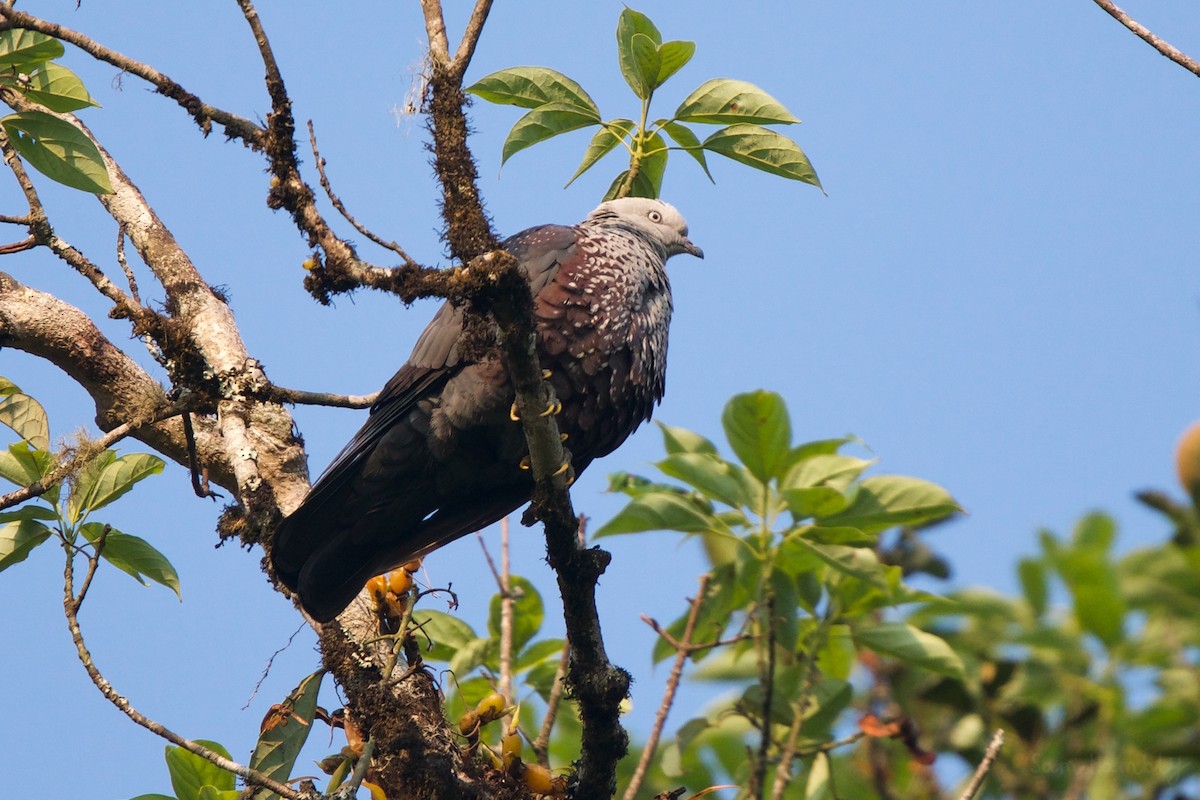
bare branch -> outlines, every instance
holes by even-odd
[[[76,648],[77,654],[89,677],[102,695],[134,722],[170,742],[210,762],[219,767],[242,777],[249,784],[262,787],[291,800],[308,800],[312,797],[280,783],[177,734],[137,711],[127,699],[117,692],[97,668],[85,643],[78,621],[77,613],[83,598],[83,592],[77,599],[74,594],[74,552],[67,548],[64,575],[64,590],[63,605],[71,636]],[[98,551],[91,556],[92,562],[99,559]],[[90,563],[88,569],[94,573],[94,563]]]
[[[453,60],[453,69],[460,77],[465,74],[470,62],[492,5],[492,0],[477,0]]]
[[[545,767],[549,767],[548,751],[549,742],[563,696],[565,688],[565,677],[569,664],[571,648],[568,640],[564,645],[547,701],[547,706],[537,738],[532,742],[532,748],[538,763]]]
[[[1133,19],[1122,9],[1110,0],[1093,0],[1096,4],[1140,38],[1149,44],[1162,55],[1196,75],[1200,77],[1200,61],[1195,60],[1157,36],[1147,28]]]
[[[396,253],[410,268],[419,266],[396,242],[384,240],[380,237],[357,221],[348,211],[340,199],[333,191],[325,170],[326,162],[321,156],[318,148],[312,121],[310,119],[308,126],[311,147],[319,174],[321,185],[329,199],[339,213],[359,232],[373,242],[384,248]]]
[[[430,53],[433,58],[443,64],[448,66],[449,57],[449,49],[444,18],[440,0],[421,0],[421,5],[425,20],[425,24]]]
[[[676,655],[664,691],[663,698],[657,711],[652,729],[637,766],[624,794],[624,800],[632,800],[636,797],[654,755],[674,699],[687,660],[691,652],[690,645],[700,610],[704,600],[710,575],[706,573],[700,577],[696,596],[691,600],[689,611],[682,638],[676,647]]]
[[[367,408],[374,404],[380,393],[379,391],[364,395],[343,395],[334,393],[314,392],[285,388],[273,385],[267,392],[277,401],[299,405],[316,405],[356,409]]]
[[[972,800],[979,792],[985,779],[997,757],[1003,745],[1005,736],[1003,729],[997,729],[993,735],[987,747],[983,758],[960,796],[958,800]]]
[[[214,122],[222,126],[227,137],[241,140],[256,151],[262,148],[263,129],[247,119],[204,103],[196,96],[156,69],[103,46],[84,34],[14,9],[11,4],[0,5],[0,30],[16,28],[36,31],[72,44],[99,60],[111,64],[152,84],[157,92],[175,101],[189,113],[206,135]]]

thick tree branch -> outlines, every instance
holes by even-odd
[[[101,45],[88,36],[63,26],[14,9],[10,2],[0,4],[0,30],[16,28],[30,30],[49,35],[75,46],[97,59],[113,65],[154,85],[157,92],[175,101],[190,114],[205,134],[209,133],[214,122],[221,125],[229,138],[241,140],[253,149],[261,149],[263,132],[259,126],[249,120],[204,103],[196,96],[156,69]]]
[[[1149,44],[1162,55],[1200,77],[1200,62],[1192,58],[1157,36],[1147,28],[1133,19],[1122,9],[1110,0],[1093,0],[1098,6],[1144,41]]]

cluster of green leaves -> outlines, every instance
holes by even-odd
[[[455,720],[497,689],[497,680],[500,673],[502,595],[498,592],[490,600],[486,635],[477,634],[470,625],[458,618],[439,611],[416,609],[412,617],[421,629],[418,637],[428,637],[429,645],[422,654],[427,661],[446,662],[452,678],[445,710],[449,719]],[[541,723],[535,718],[536,704],[530,701],[535,696],[548,701],[565,641],[556,637],[538,638],[545,618],[545,609],[541,595],[528,579],[513,574],[509,579],[510,594],[514,600],[511,635],[511,670],[514,680],[522,684],[515,692],[521,698],[520,721],[522,729],[535,735]],[[578,756],[578,743],[573,752],[563,754],[558,763],[568,763]],[[498,742],[502,726],[496,726],[489,736]]]
[[[317,698],[324,671],[318,671],[303,680],[282,704],[273,707],[266,720],[249,765],[256,772],[281,783],[287,782],[297,759],[308,737],[317,709]],[[235,775],[202,757],[180,747],[168,744],[165,756],[174,796],[156,793],[140,795],[132,800],[237,800],[244,795],[235,788]],[[232,761],[228,750],[221,744],[207,740],[196,740],[198,744]],[[279,795],[267,790],[261,790],[253,795],[253,800],[278,800]],[[336,786],[331,785],[328,791],[332,792]]]
[[[165,556],[142,538],[125,533],[92,518],[93,513],[115,502],[141,481],[162,471],[165,463],[155,455],[140,453],[121,455],[107,449],[93,455],[79,471],[54,484],[35,499],[11,511],[0,512],[0,572],[26,559],[33,549],[54,537],[69,554],[90,557],[98,551],[102,559],[146,585],[148,579],[171,589],[180,596],[178,574]],[[13,429],[22,438],[0,453],[0,477],[23,488],[44,481],[59,464],[55,454],[49,450],[49,427],[44,407],[8,380],[0,377],[0,422]]]
[[[612,476],[612,488],[631,497],[626,507],[596,533],[597,537],[667,530],[702,539],[712,567],[698,610],[691,644],[728,643],[692,653],[700,679],[742,682],[741,694],[684,723],[655,766],[663,785],[711,786],[728,780],[746,787],[761,767],[770,786],[781,755],[807,766],[805,780],[794,783],[787,796],[824,796],[833,789],[826,753],[861,693],[851,681],[856,662],[867,651],[937,677],[962,679],[963,663],[945,640],[912,624],[884,619],[884,611],[902,604],[936,598],[905,585],[900,567],[882,562],[876,551],[882,533],[892,527],[924,525],[954,515],[959,506],[943,488],[919,479],[895,475],[861,476],[874,462],[840,452],[858,441],[851,437],[794,444],[785,401],[776,393],[757,391],[732,397],[721,420],[736,461],[723,457],[712,442],[688,430],[661,425],[667,456],[655,466],[676,484],[625,474]],[[663,638],[654,649],[656,661],[674,655],[674,646]],[[687,612],[669,626],[669,634],[681,640],[687,623]]]
[[[768,173],[821,187],[818,177],[804,152],[793,140],[765,126],[800,123],[783,105],[754,84],[732,79],[708,79],[681,101],[671,117],[651,120],[650,105],[656,91],[692,59],[696,45],[689,41],[665,41],[649,17],[626,7],[620,16],[617,28],[618,59],[622,75],[641,103],[638,119],[616,118],[605,121],[594,101],[577,82],[559,72],[545,67],[513,67],[486,76],[465,90],[489,101],[531,109],[512,128],[502,149],[502,164],[517,152],[557,135],[584,128],[598,127],[570,184],[620,144],[628,151],[629,165],[612,183],[604,199],[627,196],[659,197],[670,150],[679,149],[694,158],[712,180],[705,153],[716,153]],[[723,126],[702,141],[691,128],[692,123]]]
[[[20,111],[0,118],[0,125],[15,149],[30,165],[48,177],[73,188],[96,194],[112,193],[112,189],[107,170],[98,148],[77,126],[60,115],[97,105],[77,75],[56,61],[65,51],[61,41],[43,34],[27,30],[12,29],[0,32],[0,86],[2,90],[16,93],[46,109]]]
[[[949,595],[950,603],[925,607],[909,618],[910,623],[938,631],[964,659],[966,675],[937,677],[900,670],[892,677],[897,698],[914,716],[934,749],[959,754],[967,764],[978,764],[991,729],[1004,728],[1011,733],[982,796],[1052,798],[1073,794],[1095,798],[1158,797],[1200,775],[1200,671],[1196,670],[1200,645],[1200,548],[1190,536],[1117,556],[1114,552],[1116,526],[1109,516],[1092,512],[1079,521],[1068,539],[1042,531],[1040,555],[1019,560],[1020,597],[1005,597],[991,590],[973,589]]]

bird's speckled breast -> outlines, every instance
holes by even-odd
[[[564,259],[553,279],[539,292],[535,302],[543,362],[553,373],[551,380],[564,406],[563,430],[571,431],[575,441],[567,442],[574,455],[589,459],[605,455],[621,444],[650,414],[664,393],[668,331],[672,309],[670,289],[661,252],[639,235],[616,226],[580,226],[574,252]]]

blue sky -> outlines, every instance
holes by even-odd
[[[1086,510],[1108,509],[1120,522],[1122,549],[1161,540],[1168,532],[1130,498],[1137,488],[1173,488],[1172,452],[1176,436],[1200,414],[1200,378],[1192,366],[1200,338],[1199,93],[1196,78],[1158,55],[1091,4],[793,2],[681,3],[636,3],[668,37],[697,41],[697,56],[660,94],[665,113],[705,78],[734,77],[761,85],[805,122],[788,130],[808,153],[829,195],[713,158],[714,186],[689,159],[672,158],[663,194],[686,215],[707,259],[671,262],[675,302],[667,396],[656,418],[719,438],[720,409],[730,394],[763,386],[786,396],[798,439],[860,435],[885,471],[921,476],[945,485],[970,513],[932,536],[955,567],[955,583],[1013,591],[1015,558],[1032,550],[1040,526],[1063,532]],[[285,216],[266,209],[263,163],[237,145],[200,137],[183,113],[133,80],[70,50],[66,58],[103,106],[83,117],[152,202],[211,283],[227,287],[249,348],[281,386],[353,393],[373,392],[400,366],[434,307],[363,293],[321,309],[300,288],[305,247]],[[108,515],[119,528],[154,541],[180,571],[185,602],[116,574],[100,576],[81,620],[99,667],[139,709],[186,736],[220,740],[245,759],[264,711],[318,663],[307,630],[280,656],[249,710],[242,710],[271,653],[285,644],[300,620],[257,571],[259,554],[212,546],[218,505],[191,497],[184,469],[172,465]],[[359,218],[427,263],[445,263],[421,121],[399,115],[421,56],[423,32],[417,3],[264,1],[260,8],[301,120],[313,119],[335,188]],[[13,796],[124,798],[168,788],[160,740],[130,724],[94,690],[76,661],[61,614],[61,559],[49,546],[0,577],[5,650],[0,662],[7,711],[0,748],[19,763],[4,781]],[[31,2],[21,8],[67,24],[166,72],[211,103],[255,119],[269,111],[251,38],[233,3]],[[579,80],[609,117],[633,115],[632,97],[617,71],[613,33],[621,2],[567,3],[498,2],[468,78],[517,64],[549,65]],[[613,657],[637,676],[631,725],[646,729],[666,672],[648,666],[652,635],[637,616],[675,617],[703,567],[693,545],[664,534],[607,540],[615,559],[599,590]],[[473,112],[482,186],[498,230],[509,234],[539,222],[578,222],[596,203],[620,165],[608,160],[564,191],[588,137],[579,132],[517,155],[499,171],[500,145],[518,112],[480,103]],[[47,405],[55,437],[92,424],[88,399],[51,368],[18,352],[3,350],[0,371]],[[115,228],[88,199],[48,187],[43,191],[58,233],[112,271]],[[477,541],[469,537],[428,561],[433,576],[461,591],[463,617],[481,629],[492,584]],[[647,471],[662,449],[653,426],[584,475],[572,493],[577,509],[603,521],[620,506],[602,491],[607,471]],[[0,259],[0,268],[39,288],[55,291],[102,317],[107,309],[82,280],[42,253]],[[363,412],[299,407],[295,413],[318,473],[360,424]],[[1200,54],[1200,14],[1185,0],[1133,4],[1127,10],[1185,51]],[[538,535],[518,530],[514,569],[550,587]],[[0,213],[20,213],[13,182],[0,179]],[[704,698],[692,690],[672,720],[681,724]],[[105,331],[137,353],[125,327],[105,320]]]

